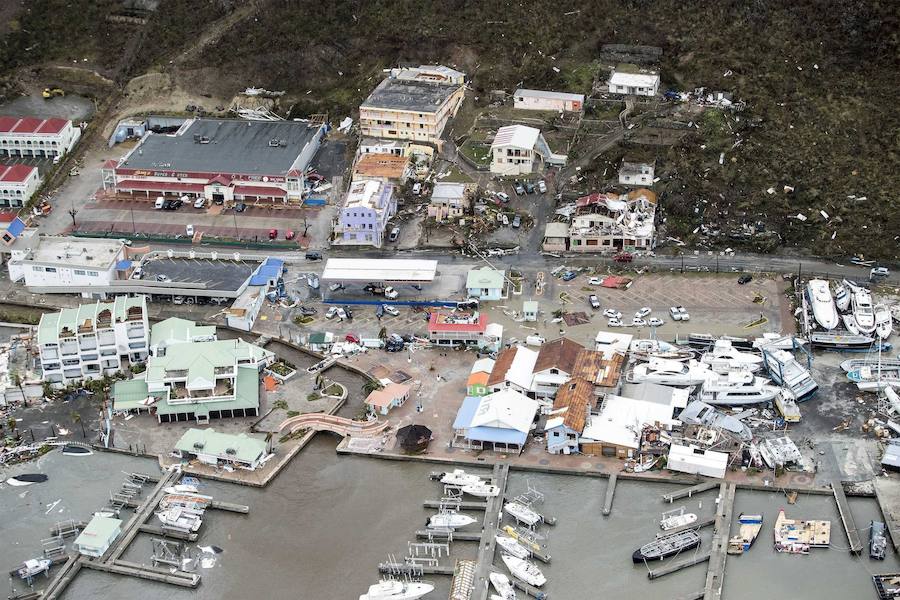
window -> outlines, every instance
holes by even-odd
[[[46,272],[51,273],[56,273],[57,271],[57,269],[53,267],[46,267],[45,270]]]
[[[79,275],[83,276],[86,274],[84,270],[79,270],[77,269],[73,271],[75,275]]]
[[[38,266],[33,266],[32,269],[35,272],[42,272],[44,271],[44,267]]]
[[[100,274],[96,271],[87,271],[87,276],[92,277],[96,277]]]

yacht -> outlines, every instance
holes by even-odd
[[[503,600],[516,600],[516,593],[512,583],[506,575],[492,570],[489,575],[490,582],[499,594],[499,598]]]
[[[787,350],[794,350],[801,346],[807,344],[806,340],[789,335],[785,335],[772,332],[768,332],[753,340],[753,349],[760,351],[764,348]]]
[[[409,582],[387,579],[380,581],[376,584],[370,586],[367,593],[360,595],[359,600],[418,600],[433,591],[434,586],[428,583],[422,582]]]
[[[692,349],[687,349],[662,341],[651,339],[640,339],[632,341],[629,350],[633,357],[642,360],[649,360],[653,358],[660,358],[681,361],[685,361],[695,357],[695,353]]]
[[[788,389],[793,395],[797,402],[805,400],[812,396],[818,388],[818,384],[813,380],[808,369],[803,367],[789,351],[764,348],[763,355],[770,377],[778,384]]]
[[[853,314],[842,314],[841,318],[845,328],[850,334],[856,335],[860,335],[860,330]]]
[[[884,389],[889,386],[900,387],[900,367],[886,367],[883,365],[874,364],[876,365],[864,365],[847,373],[847,378],[856,384],[858,389],[862,391],[878,391]]]
[[[749,372],[731,372],[725,375],[711,372],[701,386],[698,395],[698,399],[709,404],[716,405],[737,406],[771,402],[779,392],[779,387],[767,384],[768,380],[764,378],[755,376]]]
[[[852,298],[851,302],[853,315],[859,333],[870,334],[875,331],[875,315],[870,292],[866,289],[861,287],[854,287],[852,294]]]
[[[900,358],[894,359],[883,357],[875,356],[856,359],[849,359],[842,362],[840,366],[846,374],[861,367],[868,366],[875,368],[880,364],[882,368],[900,368]]]
[[[892,322],[891,313],[887,306],[880,303],[875,305],[874,310],[875,329],[878,336],[883,340],[887,339],[891,335],[892,329]]]
[[[546,582],[546,578],[537,566],[531,562],[505,553],[500,556],[511,574],[518,579],[533,586],[540,587]]]
[[[698,385],[704,381],[707,374],[711,372],[708,365],[691,360],[686,363],[672,360],[653,358],[649,362],[636,365],[629,374],[628,381],[632,383],[654,383],[675,386],[687,386]]]
[[[835,288],[834,299],[836,307],[839,312],[844,312],[850,307],[851,301],[851,295],[848,290],[848,287],[842,283]]]
[[[732,345],[731,341],[724,339],[716,340],[712,349],[706,353],[701,358],[701,362],[708,365],[715,371],[719,373],[725,373],[737,370],[746,370],[752,372],[758,371],[763,361],[761,356],[753,353],[739,351]]]
[[[427,527],[432,528],[452,528],[452,529],[464,527],[476,523],[476,519],[468,515],[455,512],[441,512],[430,517],[427,523]]]
[[[826,330],[831,330],[837,327],[839,320],[838,313],[836,308],[830,291],[828,282],[820,279],[812,279],[807,284],[806,292],[809,301],[812,308],[814,317],[821,327]]]

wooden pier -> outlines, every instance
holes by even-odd
[[[841,482],[832,482],[831,486],[841,520],[848,538],[851,553],[858,554],[863,550],[863,544],[861,540]]]
[[[74,558],[70,558],[57,573],[44,590],[41,596],[42,600],[55,600],[60,597],[80,569],[82,565],[79,559]]]
[[[884,478],[875,476],[874,481],[875,495],[885,522],[888,533],[895,551],[900,551],[900,481],[893,477]]]
[[[694,494],[698,494],[715,488],[721,485],[718,481],[708,481],[686,488],[680,489],[662,496],[664,501],[671,503],[675,500],[692,497]]]
[[[488,499],[477,557],[474,578],[474,588],[471,600],[488,600],[489,575],[493,567],[496,541],[495,534],[500,524],[500,514],[509,474],[509,464],[496,464],[493,469],[493,481],[500,489],[500,495]]]
[[[735,484],[723,482],[720,486],[716,516],[715,531],[711,542],[709,562],[704,590],[704,600],[720,600],[724,583],[724,575],[729,537],[736,490]]]
[[[455,566],[453,567],[438,565],[420,565],[407,563],[389,562],[383,562],[378,565],[379,572],[383,574],[389,574],[413,577],[420,577],[424,575],[440,575],[453,576],[455,573]]]
[[[173,470],[166,472],[153,489],[151,493],[143,503],[131,500],[135,505],[135,513],[124,526],[120,535],[108,551],[106,557],[106,562],[111,563],[119,559],[126,549],[131,543],[139,532],[140,526],[144,524],[158,504],[164,488],[174,484],[181,474]]]
[[[98,560],[85,560],[83,556],[81,560],[84,568],[122,575],[126,575],[142,579],[175,585],[181,587],[196,588],[200,581],[200,575],[177,570],[163,569],[120,560],[105,562]]]
[[[213,500],[207,506],[208,509],[213,509],[242,514],[249,514],[249,506]],[[142,505],[140,501],[133,499],[128,499],[123,501],[123,506],[129,508],[135,509]],[[161,495],[156,501],[157,505],[162,498]]]
[[[431,500],[422,502],[425,508],[438,509],[448,506],[451,506],[460,510],[487,510],[488,502],[470,501],[450,501]]]
[[[450,541],[460,541],[477,542],[481,540],[481,533],[452,531],[451,532],[435,529],[437,530],[420,530],[416,531],[416,539],[450,539]]]
[[[139,527],[139,532],[184,541],[195,542],[200,536],[196,533],[191,533],[154,525],[144,524]]]
[[[667,564],[655,569],[648,570],[648,578],[653,580],[688,567],[703,563],[710,560],[711,551],[698,551],[688,557],[677,561],[672,561]]]
[[[605,498],[602,513],[604,516],[608,516],[611,512],[615,490],[617,482],[617,473],[612,473],[608,480]]]

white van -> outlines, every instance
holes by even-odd
[[[163,208],[165,201],[164,197],[160,196],[156,198],[155,205],[155,209],[159,210]]]
[[[376,349],[381,349],[385,347],[385,342],[378,338],[360,338],[360,343],[363,347],[367,348]]]
[[[526,344],[532,346],[540,346],[547,342],[545,338],[539,335],[530,335],[526,337]]]

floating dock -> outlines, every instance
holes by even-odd
[[[605,498],[602,513],[604,516],[608,516],[611,512],[615,490],[617,482],[617,473],[612,473],[608,480]]]
[[[900,482],[895,478],[890,478],[874,477],[875,496],[884,519],[892,544],[896,551],[900,551]]]
[[[496,464],[493,469],[493,481],[500,489],[500,493],[497,497],[488,498],[476,562],[474,581],[475,587],[471,596],[472,600],[488,600],[489,574],[493,568],[493,561],[496,543],[495,532],[500,526],[500,514],[504,501],[504,496],[508,482],[509,464]]]
[[[704,600],[720,600],[724,583],[724,576],[731,522],[736,492],[736,484],[723,482],[720,486],[715,524],[715,530],[711,544],[709,562],[704,590]]]
[[[697,552],[684,559],[670,562],[665,565],[655,569],[648,570],[648,578],[653,580],[688,567],[703,563],[710,560],[711,551]]]
[[[716,481],[708,481],[686,488],[680,489],[662,496],[664,501],[671,503],[675,500],[692,497],[694,494],[698,494],[715,488],[720,486],[720,483]]]
[[[854,554],[859,554],[863,548],[863,544],[861,540],[841,482],[836,483],[832,482],[831,485],[834,496],[842,523],[848,538],[850,547],[850,552]]]
[[[426,508],[439,509],[447,506],[451,506],[460,510],[487,510],[488,502],[470,501],[438,501],[424,501],[422,505]]]
[[[87,560],[82,557],[81,561],[84,568],[134,577],[147,580],[170,584],[182,587],[195,588],[200,584],[200,575],[177,570],[163,569],[147,566],[131,562],[118,560],[107,562],[103,562],[99,560]]]

